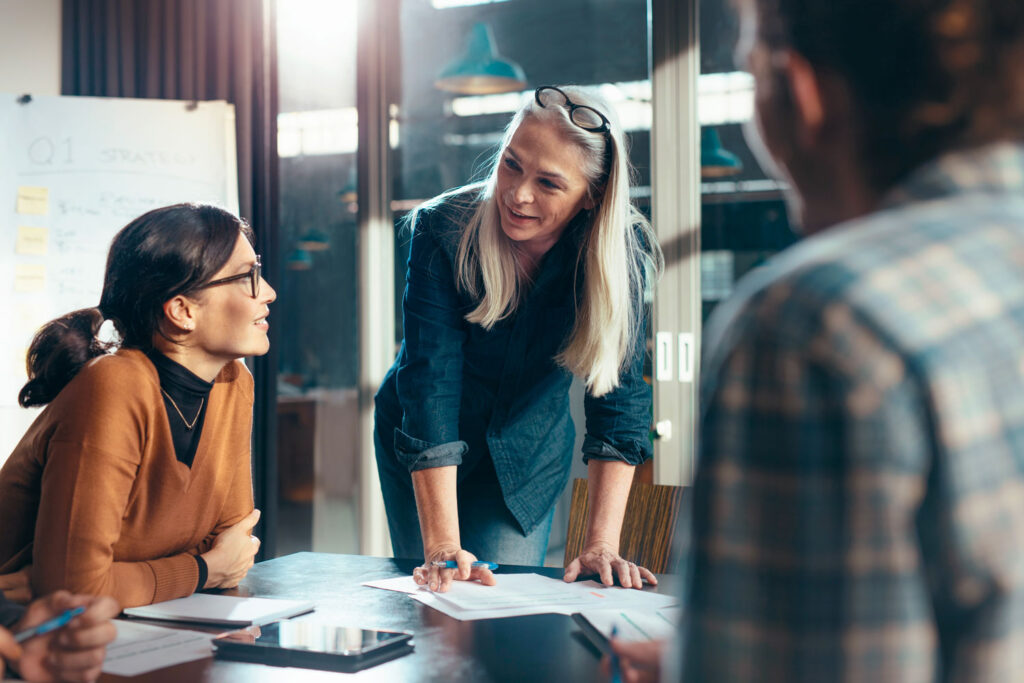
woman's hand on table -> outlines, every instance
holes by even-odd
[[[612,586],[616,577],[623,588],[641,589],[645,580],[652,585],[657,585],[657,578],[646,568],[624,559],[612,548],[601,544],[594,544],[584,548],[581,554],[566,566],[563,578],[565,582],[572,582],[582,575],[597,575],[605,586]]]
[[[9,600],[21,604],[27,604],[32,600],[33,596],[29,579],[31,569],[31,565],[27,565],[16,572],[0,575],[0,592]]]
[[[413,577],[416,584],[427,586],[431,591],[442,592],[447,592],[453,580],[468,581],[478,581],[484,585],[495,585],[496,581],[491,570],[481,566],[473,567],[472,563],[478,559],[473,554],[452,544],[439,546],[427,552],[424,564],[414,570]],[[457,569],[452,569],[435,566],[433,562],[442,562],[454,559],[459,565]]]
[[[208,580],[203,588],[235,588],[254,563],[254,557],[260,546],[260,540],[251,534],[253,528],[260,518],[260,512],[257,508],[236,524],[226,529],[217,536],[210,551],[201,554],[208,567]]]

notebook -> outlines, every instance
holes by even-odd
[[[264,625],[282,619],[312,611],[316,608],[314,603],[306,601],[231,596],[197,593],[187,597],[124,610],[125,615],[138,618],[183,622],[218,624],[232,626]]]

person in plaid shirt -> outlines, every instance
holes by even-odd
[[[700,451],[693,491],[692,566],[680,646],[666,657],[665,678],[693,681],[1024,681],[1024,145],[1024,1],[1012,0],[740,0],[740,60],[754,74],[757,141],[792,187],[788,208],[807,238],[744,279],[707,325],[702,374]],[[652,677],[640,648],[617,644],[628,681]]]

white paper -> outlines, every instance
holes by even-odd
[[[107,647],[102,669],[104,673],[121,676],[134,676],[151,671],[212,656],[212,634],[134,623],[123,620],[115,620],[117,639]]]
[[[674,596],[618,587],[607,587],[595,581],[567,582],[534,574],[511,574],[498,577],[498,586],[487,586],[474,582],[453,582],[448,592],[436,594],[439,598],[465,611],[523,608],[532,609],[549,606],[576,612],[586,609],[621,608],[643,608],[654,609],[675,604],[676,600]]]
[[[363,582],[361,585],[369,587],[411,594],[417,593],[421,590],[421,586],[417,585],[411,575],[387,579]]]
[[[497,574],[497,586],[485,586],[477,582],[453,581],[447,593],[437,593],[416,585],[411,576],[363,583],[367,586],[406,593],[418,601],[459,620],[475,620],[549,613],[568,614],[589,610],[620,609],[636,609],[650,611],[675,605],[678,601],[674,596],[639,590],[605,586],[593,581],[569,583],[535,574]]]
[[[674,607],[649,611],[632,609],[596,610],[581,611],[581,615],[597,630],[610,639],[613,627],[616,627],[616,639],[628,642],[640,642],[673,638],[681,613],[681,608]]]

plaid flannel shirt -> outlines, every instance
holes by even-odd
[[[887,198],[879,212],[809,237],[745,279],[708,326],[702,387],[701,446],[694,492],[692,576],[684,630],[683,667],[687,681],[1024,681],[1024,147],[1006,143],[949,155],[921,168]]]

